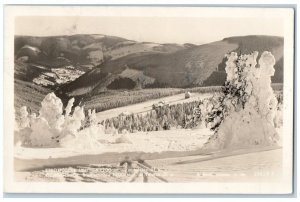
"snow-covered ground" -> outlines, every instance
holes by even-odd
[[[269,149],[265,148],[261,150],[251,149],[238,150],[233,152],[222,152],[217,154],[207,155],[201,155],[184,157],[146,161],[152,166],[162,169],[166,172],[166,177],[171,182],[202,182],[206,181],[211,182],[239,182],[244,181],[248,182],[263,181],[268,181],[268,182],[277,180],[281,177],[282,155],[282,149]]]
[[[223,182],[264,181],[277,180],[281,174],[282,149],[278,147],[251,147],[237,150],[209,151],[203,151],[201,148],[203,145],[212,134],[212,132],[206,129],[194,129],[192,130],[180,129],[175,130],[147,132],[143,132],[121,135],[114,135],[108,134],[102,135],[98,140],[101,146],[95,149],[79,150],[75,148],[33,148],[15,147],[15,164],[14,162],[16,180],[21,181],[44,181],[49,182],[53,181],[68,182],[126,182],[132,178],[133,173],[137,172],[140,168],[135,165],[136,160],[142,159],[154,169],[154,174],[162,177],[169,182]],[[133,171],[128,173],[125,165],[121,166],[120,162],[125,159],[133,160]],[[161,180],[148,173],[147,182],[161,182]],[[140,173],[133,182],[142,182],[146,179]],[[117,141],[121,136],[125,141]]]
[[[99,135],[98,142],[100,143],[98,148],[91,148],[83,150],[75,147],[77,146],[66,148],[29,148],[18,146],[15,147],[15,158],[22,159],[48,159],[63,158],[91,154],[101,154],[111,152],[115,152],[119,153],[126,152],[144,152],[149,153],[169,151],[191,151],[199,149],[207,140],[212,133],[209,129],[177,129],[175,130],[145,132],[141,132],[118,135],[104,134]]]
[[[263,182],[273,182],[281,179],[282,167],[282,149],[278,148],[266,148],[262,149],[247,149],[230,152],[231,151],[217,153],[213,153],[201,155],[181,156],[169,158],[156,158],[145,161],[149,165],[152,172],[145,172],[133,163],[131,172],[126,171],[126,166],[121,166],[120,161],[108,162],[103,161],[83,165],[77,164],[44,168],[39,168],[24,172],[16,171],[15,176],[17,181],[22,181],[71,182],[129,182],[132,178],[132,174],[142,171],[147,175],[146,182],[163,182],[157,176],[161,177],[168,182],[254,182],[258,181]],[[145,176],[138,174],[133,182],[145,182]]]

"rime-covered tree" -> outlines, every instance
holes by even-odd
[[[270,53],[265,51],[261,55],[257,65],[257,61],[258,51],[248,55],[242,55],[238,56],[235,52],[227,55],[226,69],[227,77],[223,93],[220,97],[211,100],[212,105],[212,109],[208,111],[208,122],[215,131],[215,133],[208,141],[205,147],[212,149],[222,149],[230,147],[242,147],[256,145],[270,145],[277,144],[279,138],[274,126],[274,120],[277,109],[277,101],[275,96],[271,87],[271,78],[274,74],[275,57]]]

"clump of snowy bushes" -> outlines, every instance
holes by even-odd
[[[280,139],[276,129],[282,127],[282,103],[278,104],[276,97],[271,87],[271,76],[273,76],[275,71],[274,69],[275,59],[271,53],[266,51],[262,53],[257,65],[258,51],[248,55],[242,55],[238,56],[236,52],[227,55],[226,69],[227,77],[225,85],[221,96],[216,96],[207,100],[204,104],[199,106],[201,113],[202,120],[215,132],[206,143],[205,148],[216,149],[220,149],[258,145],[271,145],[278,144]]]
[[[65,109],[63,111],[63,105],[61,101],[54,93],[49,93],[41,103],[42,106],[37,117],[36,113],[29,114],[25,105],[20,110],[20,115],[16,125],[15,138],[15,142],[23,146],[38,147],[69,147],[90,148],[99,146],[97,140],[97,136],[103,134],[103,130],[102,126],[97,124],[96,119],[95,111],[89,110],[87,118],[85,115],[83,107],[77,106],[74,108],[73,113],[71,113],[73,106],[74,98],[70,99]]]

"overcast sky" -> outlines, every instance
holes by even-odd
[[[182,18],[176,17],[81,17],[53,17],[29,16],[27,17],[17,17],[15,21],[15,34],[18,35],[44,36],[59,35],[84,34],[101,34],[117,36],[132,40],[163,43],[189,43],[200,44],[220,40],[226,37],[248,35],[268,35],[283,36],[283,23],[277,19],[272,18],[244,18],[240,19],[234,18],[212,18],[186,17]]]

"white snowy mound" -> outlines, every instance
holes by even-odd
[[[207,148],[213,149],[240,148],[244,148],[250,146],[266,146],[275,145],[279,141],[279,137],[276,130],[271,123],[261,117],[257,112],[253,112],[250,119],[249,113],[245,111],[241,111],[239,112],[235,112],[228,116],[221,125],[217,133],[213,135],[205,146]]]

